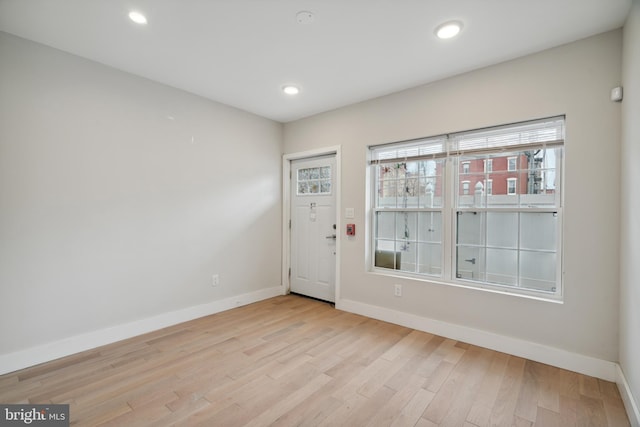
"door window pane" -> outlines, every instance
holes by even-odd
[[[297,174],[297,195],[304,195],[331,194],[331,169],[330,165],[325,167],[306,168],[298,169]]]

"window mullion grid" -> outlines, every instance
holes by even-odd
[[[396,253],[398,252],[398,248],[397,231],[397,225],[398,215],[396,211],[393,216],[394,219],[393,224],[394,224],[393,233],[394,252]],[[396,266],[397,260],[395,256],[394,255],[393,260],[394,269],[397,269],[397,264]],[[397,193],[396,195],[396,207],[397,205]]]
[[[442,212],[443,209],[438,207],[434,208],[413,207],[403,208],[397,208],[383,207],[381,208],[375,208],[373,212],[402,212],[400,213],[407,212]]]
[[[492,283],[487,283],[487,270],[488,262],[487,255],[490,212],[516,213],[517,217],[516,244],[516,280],[515,287],[522,293],[535,295],[537,291],[523,288],[521,259],[523,254],[521,249],[523,234],[523,213],[556,213],[559,217],[557,222],[555,251],[557,259],[555,296],[562,294],[562,219],[563,142],[563,138],[550,142],[511,144],[502,148],[495,146],[463,150],[455,144],[460,135],[447,135],[443,152],[431,158],[443,158],[442,189],[443,200],[441,209],[426,209],[414,208],[402,209],[401,194],[396,193],[396,208],[375,208],[373,213],[383,211],[394,212],[394,227],[397,233],[399,212],[441,212],[442,225],[441,248],[442,257],[441,264],[442,269],[441,278],[448,282],[457,282],[457,222],[458,212],[478,212],[482,214],[480,249],[484,251],[481,268],[483,279],[475,284],[479,287],[494,287]],[[519,178],[515,183],[515,192],[519,205],[512,207],[487,207],[488,195],[486,191],[490,174],[494,168],[488,171],[485,165],[483,170],[485,174],[485,194],[483,194],[483,206],[459,206],[459,195],[461,183],[460,168],[461,156],[476,155],[491,155],[505,151],[512,152],[533,150],[537,148],[542,150],[557,146],[560,150],[554,150],[557,157],[551,169],[555,169],[556,185],[554,206],[547,205],[548,200],[542,201],[540,205],[521,205],[522,182]],[[522,167],[517,160],[508,170],[516,173],[517,177],[521,178]],[[549,179],[549,168],[545,163],[544,178]],[[383,162],[395,163],[398,159],[384,159]],[[394,235],[396,245],[400,236]],[[428,156],[417,156],[417,160]],[[543,188],[548,189],[548,185],[544,184]],[[474,190],[469,187],[469,192]]]
[[[454,270],[457,259],[457,255],[456,250],[457,246],[456,213],[454,207],[456,203],[455,200],[456,195],[455,189],[458,184],[457,179],[453,177],[458,165],[458,159],[450,157],[445,160],[443,181],[444,187],[443,191],[445,195],[443,202],[443,236],[450,236],[442,239],[443,269],[442,275],[445,280],[452,281],[456,276]]]
[[[520,250],[521,246],[521,227],[522,213],[520,210],[517,214],[517,229],[516,252],[516,287],[522,288],[521,274],[520,270],[521,266],[520,260],[521,252]]]
[[[481,215],[482,227],[483,232],[481,238],[482,249],[484,252],[482,258],[482,281],[486,283],[488,278],[487,277],[487,259],[488,253],[487,249],[488,243],[488,216],[486,211]]]
[[[556,237],[556,261],[557,265],[556,270],[556,284],[555,295],[560,296],[564,294],[563,287],[563,283],[562,279],[563,271],[563,246],[562,248],[563,242],[562,233],[563,215],[562,208],[557,209],[558,222],[557,220]]]

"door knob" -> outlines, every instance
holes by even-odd
[[[332,235],[327,236],[324,238],[329,239],[333,239],[335,240],[337,236],[334,234]]]

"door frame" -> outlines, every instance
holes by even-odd
[[[290,226],[291,216],[291,198],[290,194],[291,170],[291,164],[293,160],[308,159],[322,156],[335,155],[336,167],[332,185],[335,190],[336,226],[336,233],[338,237],[336,240],[335,273],[335,299],[336,305],[340,297],[340,271],[342,223],[341,222],[341,145],[293,153],[283,155],[282,192],[283,196],[282,217],[282,279],[283,295],[290,294],[291,283],[290,279],[291,257],[291,242],[290,238],[291,232]]]

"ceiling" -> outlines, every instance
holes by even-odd
[[[563,44],[623,26],[632,0],[271,0],[0,0],[0,30],[47,45],[277,121],[286,122],[423,84]],[[454,39],[440,40],[433,35],[436,26],[451,19],[463,22],[463,31]],[[132,9],[144,13],[149,21],[146,25],[134,24],[127,16]],[[299,23],[295,15],[301,11],[313,12],[313,23]],[[282,85],[296,84],[302,91],[296,96],[283,94]]]

